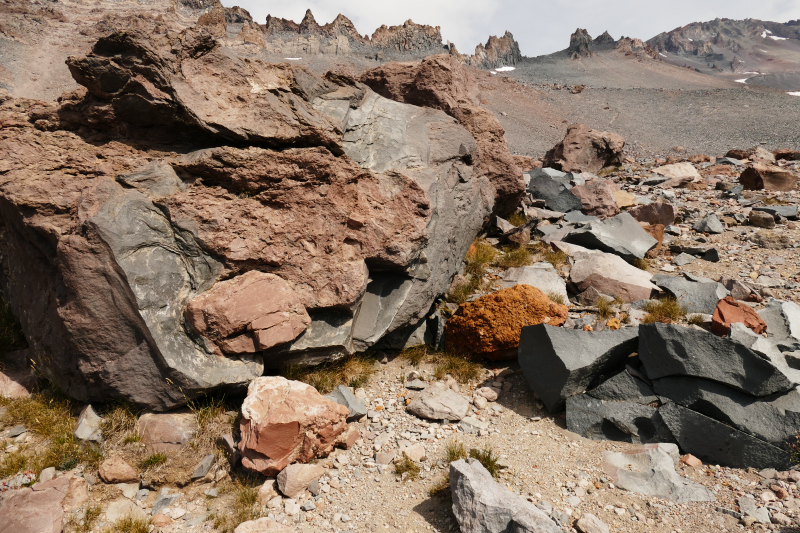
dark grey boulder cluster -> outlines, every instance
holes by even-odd
[[[615,440],[637,444],[674,443],[683,451],[711,463],[740,468],[748,467],[786,469],[791,465],[790,448],[800,428],[800,373],[790,366],[800,347],[800,306],[774,301],[760,314],[771,321],[777,335],[769,338],[755,335],[744,327],[736,328],[730,338],[718,337],[698,327],[656,323],[613,331],[587,332],[539,325],[522,328],[518,356],[523,372],[533,391],[551,412],[566,410],[567,428],[587,438]]]

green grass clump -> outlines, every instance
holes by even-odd
[[[32,470],[38,473],[45,468],[53,466],[60,470],[68,470],[80,464],[95,468],[102,458],[102,450],[92,443],[84,443],[74,438],[73,433],[77,419],[72,414],[77,411],[73,402],[56,391],[47,389],[40,393],[36,393],[26,398],[12,399],[0,398],[0,406],[4,406],[4,412],[0,422],[7,426],[22,425],[34,436],[42,439],[42,444],[29,449],[23,446],[15,453],[7,454],[0,462],[0,478],[11,476],[25,470]]]
[[[446,375],[450,375],[457,381],[461,383],[466,383],[478,377],[480,373],[480,365],[468,356],[449,352],[440,352],[432,354],[432,361],[434,364],[434,375],[436,379],[442,379]]]
[[[637,268],[644,271],[648,271],[650,267],[650,263],[647,259],[643,259],[635,258],[632,264]]]
[[[156,453],[148,456],[143,460],[141,461],[139,465],[142,470],[153,467],[161,465],[167,462],[167,458],[166,454],[162,453]]]
[[[541,260],[552,264],[557,270],[568,262],[568,257],[566,253],[560,250],[553,250],[548,244],[538,241],[533,246],[533,251],[540,256]]]
[[[623,303],[618,299],[610,300],[603,297],[599,297],[596,302],[597,312],[598,317],[602,319],[613,317],[614,313],[613,308]]]
[[[0,360],[5,353],[23,349],[27,347],[27,343],[19,323],[11,311],[8,303],[0,292]]]
[[[494,262],[497,266],[503,269],[526,266],[532,264],[533,260],[532,256],[527,247],[522,246],[516,247],[510,246],[505,248],[499,258]]]
[[[462,441],[452,441],[447,444],[445,449],[446,461],[449,463],[451,463],[461,459],[466,459],[468,456],[466,449]]]
[[[469,274],[478,278],[482,278],[486,271],[486,267],[494,261],[498,254],[497,250],[493,246],[483,239],[476,239],[470,248],[465,259],[465,274]]]
[[[146,518],[124,517],[112,526],[104,531],[107,533],[148,533],[150,526],[150,520]]]
[[[296,364],[285,367],[282,375],[288,379],[304,382],[314,387],[322,394],[329,393],[339,385],[345,385],[355,388],[363,386],[375,371],[375,359],[363,356],[352,355],[333,362],[312,367]]]
[[[491,449],[487,448],[482,450],[474,449],[470,449],[470,457],[478,460],[487,471],[495,478],[499,477],[502,468],[499,464],[499,457],[495,455]]]
[[[395,470],[396,474],[402,477],[405,475],[404,479],[413,480],[418,478],[420,471],[420,467],[404,454],[402,459],[395,463]]]
[[[668,323],[673,323],[678,321],[687,315],[687,311],[686,307],[680,305],[674,297],[667,297],[654,302],[650,302],[645,305],[643,309],[647,313],[641,322],[646,324],[659,322]]]
[[[524,225],[527,221],[527,217],[522,213],[516,212],[508,217],[507,221],[514,226],[517,227]]]
[[[565,305],[565,300],[562,294],[560,294],[553,292],[547,293],[547,297],[553,302],[561,305]]]

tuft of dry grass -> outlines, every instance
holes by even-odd
[[[395,463],[395,473],[405,480],[414,480],[418,478],[420,471],[420,467],[404,454],[402,459]]]
[[[150,519],[144,518],[137,518],[128,516],[121,519],[112,526],[104,531],[107,533],[148,533],[150,528]]]
[[[616,298],[614,300],[610,300],[601,296],[596,302],[597,312],[599,318],[604,319],[612,317],[614,314],[613,308],[622,304],[620,300]]]
[[[428,345],[423,344],[403,350],[398,356],[407,361],[415,367],[418,367],[429,354],[431,349]]]
[[[450,488],[449,477],[447,474],[444,474],[437,483],[436,483],[429,489],[428,493],[430,497],[447,496],[451,494]]]
[[[238,405],[229,405],[224,394],[212,394],[203,396],[188,402],[187,406],[194,415],[197,423],[198,429],[190,444],[195,450],[202,449],[215,449],[217,440],[220,435],[231,432],[238,416],[228,416],[228,411],[238,412]]]
[[[547,297],[553,302],[562,305],[566,305],[565,300],[562,294],[560,294],[553,292],[549,292],[551,293],[547,293]]]
[[[461,459],[466,459],[468,456],[466,449],[462,441],[452,441],[448,442],[445,448],[445,460],[449,463],[451,463]]]
[[[312,367],[295,364],[287,366],[281,374],[288,379],[299,381],[309,384],[323,394],[329,393],[339,385],[343,384],[355,388],[363,386],[375,371],[375,359],[363,356],[352,355],[330,363]]]
[[[528,248],[523,246],[515,247],[510,246],[505,248],[499,258],[495,261],[495,265],[503,269],[526,266],[533,263],[533,258]]]
[[[447,301],[460,305],[468,301],[470,297],[480,288],[481,280],[471,275],[467,280],[452,287],[450,291],[445,297]]]
[[[632,264],[637,268],[644,271],[648,271],[650,267],[650,263],[647,259],[643,259],[635,258]]]
[[[39,441],[26,448],[21,448],[17,453],[9,454],[0,461],[0,478],[10,476],[24,470],[32,470],[38,473],[45,468],[53,466],[60,470],[69,470],[80,464],[93,468],[97,466],[102,458],[102,451],[96,444],[79,442],[73,435],[76,419],[73,415],[77,407],[67,398],[54,390],[46,390],[26,398],[14,399],[0,398],[0,406],[5,407],[0,422],[8,426],[23,425]]]
[[[769,198],[764,198],[761,200],[762,204],[766,206],[773,205],[788,205],[788,202],[779,198],[775,197],[767,197]]]
[[[0,359],[5,353],[23,349],[27,347],[27,343],[19,323],[16,318],[11,312],[9,305],[0,292]]]
[[[134,442],[138,442],[142,439],[135,432],[135,426],[139,417],[140,411],[130,404],[122,401],[118,401],[110,404],[105,408],[101,414],[103,418],[100,426],[103,436],[104,442],[113,445],[126,444]]]
[[[465,259],[465,274],[470,274],[480,279],[485,273],[486,267],[494,261],[498,254],[496,249],[484,239],[476,239],[470,248]]]
[[[448,352],[440,352],[432,354],[432,361],[434,364],[434,375],[436,379],[442,379],[445,375],[449,374],[457,381],[461,383],[466,383],[477,378],[480,374],[480,365],[469,356]]]
[[[501,469],[503,468],[499,463],[499,458],[490,447],[482,450],[475,449],[471,449],[469,454],[471,458],[478,460],[494,478],[499,477]]]
[[[542,261],[549,262],[557,269],[568,263],[568,258],[567,254],[560,250],[553,250],[548,244],[538,241],[532,245],[534,253],[538,254]]]
[[[687,319],[687,323],[691,325],[703,326],[704,322],[703,318],[701,314],[691,314],[693,315],[689,315]]]
[[[650,302],[645,305],[643,309],[647,313],[641,322],[646,324],[659,322],[668,323],[677,322],[686,315],[687,311],[686,307],[680,305],[674,297],[667,297],[654,302]]]
[[[517,227],[524,225],[527,221],[527,217],[522,213],[516,212],[508,217],[507,221],[514,226]]]
[[[82,516],[78,515],[73,515],[68,522],[66,530],[75,533],[90,533],[94,528],[96,522],[102,512],[102,507],[99,505],[89,504],[86,508]]]
[[[224,514],[219,514],[213,517],[213,526],[220,533],[232,533],[239,524],[249,521],[258,519],[264,516],[260,505],[258,505],[258,491],[263,479],[254,474],[249,474],[236,479],[232,488],[234,495],[233,502],[231,506],[224,508],[228,512]]]

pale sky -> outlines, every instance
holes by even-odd
[[[248,10],[256,21],[263,24],[268,14],[300,22],[307,8],[311,9],[317,21],[322,24],[332,21],[340,12],[351,19],[360,33],[371,35],[379,25],[399,25],[409,18],[418,23],[441,27],[443,39],[455,43],[460,52],[472,54],[477,43],[485,43],[489,35],[501,35],[508,29],[520,44],[523,55],[532,56],[551,53],[568,47],[570,34],[578,27],[586,28],[593,38],[607,30],[616,39],[622,36],[648,39],[658,34],[692,22],[712,20],[716,17],[738,19],[751,18],[781,22],[800,18],[800,0],[663,0],[655,2],[644,0],[478,0],[353,0],[343,1],[321,0],[286,0],[279,2],[260,0],[221,0],[224,6],[239,5]]]

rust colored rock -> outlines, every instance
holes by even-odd
[[[120,457],[116,456],[102,462],[98,472],[101,479],[107,483],[129,483],[138,481],[138,475],[135,469]]]
[[[159,528],[169,526],[173,521],[171,518],[161,513],[157,513],[159,514],[154,515],[151,520],[151,524]]]
[[[621,164],[621,154],[626,141],[616,133],[597,131],[584,124],[573,124],[568,127],[565,138],[551,149],[545,156],[543,163],[545,167],[549,167],[568,172],[587,172],[596,173],[606,166]]]
[[[702,461],[696,457],[690,454],[686,454],[681,457],[680,462],[690,467],[695,468],[702,466]]]
[[[800,160],[800,151],[785,148],[774,151],[773,154],[776,160],[784,160],[793,161]]]
[[[522,172],[527,172],[534,169],[538,168],[542,168],[542,162],[532,157],[519,155],[515,155],[513,156],[515,164],[519,167]]]
[[[734,166],[725,164],[718,165],[714,165],[704,168],[699,171],[702,176],[733,176],[737,174],[737,172]]]
[[[459,353],[473,353],[491,360],[515,359],[521,330],[525,326],[544,323],[554,326],[560,326],[566,321],[568,312],[566,306],[554,303],[540,290],[529,285],[520,284],[510,288],[497,291],[460,306],[454,315],[447,321],[445,337],[447,349]]]
[[[242,417],[240,428],[242,437],[239,447],[243,455],[242,464],[247,468],[273,478],[292,462],[307,462],[311,459],[328,455],[336,444],[339,435],[347,429],[346,419],[350,411],[346,407],[323,397],[318,391],[309,385],[279,377],[260,377],[249,383],[247,396],[242,406]]]
[[[336,445],[341,448],[348,450],[352,448],[355,444],[355,443],[361,436],[357,428],[351,425],[352,426],[348,426],[347,430],[341,434],[337,440]]]
[[[767,329],[767,325],[755,311],[749,306],[736,300],[732,296],[728,296],[718,302],[712,317],[711,330],[719,336],[730,334],[731,323],[741,323],[757,334],[763,334]]]
[[[389,63],[363,73],[360,80],[382,96],[397,101],[442,110],[457,119],[474,138],[478,147],[478,169],[489,178],[496,190],[495,213],[504,216],[512,212],[518,205],[525,188],[522,172],[516,164],[505,139],[505,131],[492,113],[478,105],[478,86],[470,71],[453,56],[442,54],[425,58],[422,62]]]
[[[251,353],[267,349],[294,340],[307,328],[311,320],[298,296],[284,280],[276,275],[255,271],[251,271],[233,279],[217,283],[214,287],[189,302],[186,311],[187,321],[198,333],[212,339],[227,353]]]
[[[658,241],[657,245],[646,253],[646,257],[651,258],[657,257],[662,248],[664,236],[664,232],[665,226],[661,224],[652,224],[650,225],[642,225],[642,228],[650,235]]]
[[[148,413],[141,415],[137,422],[135,430],[141,438],[141,442],[156,452],[161,452],[171,450],[178,450],[188,444],[195,435],[198,429],[196,416],[187,410],[162,414]]]
[[[780,167],[774,165],[759,163],[754,163],[746,168],[739,177],[739,182],[746,190],[759,190],[780,191],[784,192],[796,190],[797,188],[798,178],[795,174]]]
[[[603,218],[612,217],[620,212],[615,195],[615,189],[612,183],[606,180],[596,179],[587,182],[583,185],[573,187],[570,191],[580,199],[582,206],[581,210],[584,214]]]
[[[672,204],[665,202],[653,202],[653,203],[633,207],[627,210],[630,215],[640,223],[652,224],[661,224],[665,226],[674,224],[675,220],[675,212]]]

